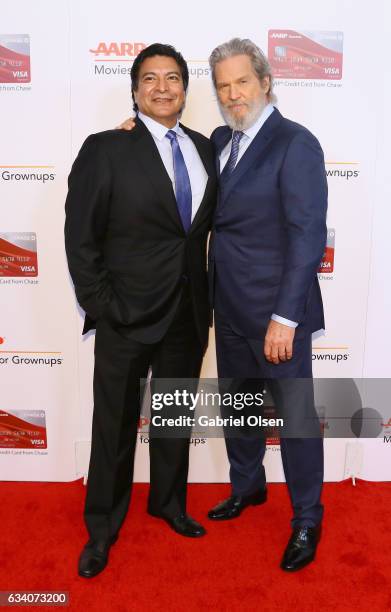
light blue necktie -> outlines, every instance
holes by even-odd
[[[231,150],[228,160],[221,173],[220,179],[224,180],[228,180],[234,169],[237,161],[239,150],[240,141],[243,135],[243,131],[233,131],[232,137],[232,141]]]
[[[176,197],[178,210],[181,218],[183,227],[186,232],[188,232],[191,225],[192,207],[192,194],[190,181],[187,169],[182,152],[179,146],[176,132],[170,129],[165,136],[170,140],[172,150],[173,158]]]

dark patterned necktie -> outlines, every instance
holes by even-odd
[[[182,152],[179,146],[176,132],[170,129],[165,136],[170,140],[172,150],[175,182],[175,190],[178,210],[181,218],[184,229],[187,233],[189,230],[191,225],[192,205],[192,194],[190,181],[187,169]]]
[[[243,135],[243,131],[233,131],[232,138],[232,142],[230,154],[228,160],[221,173],[221,180],[227,180],[230,176],[234,169],[237,161],[239,150],[240,141]]]

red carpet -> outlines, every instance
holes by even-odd
[[[391,609],[391,536],[391,484],[359,482],[354,489],[349,481],[337,484],[326,484],[323,498],[326,508],[323,536],[315,563],[295,574],[284,573],[279,568],[279,561],[289,536],[289,506],[285,485],[269,485],[270,496],[266,505],[248,509],[238,520],[217,524],[203,519],[206,509],[229,493],[228,485],[190,485],[188,511],[208,528],[208,535],[200,540],[187,539],[175,534],[161,521],[145,515],[147,485],[135,485],[132,505],[118,541],[112,549],[110,563],[104,573],[91,580],[79,578],[76,572],[76,559],[87,538],[81,516],[85,488],[79,482],[69,484],[47,483],[0,483],[1,509],[0,590],[65,590],[70,592],[70,609],[88,611],[202,611],[207,609],[219,611],[301,611],[348,610],[377,612]]]

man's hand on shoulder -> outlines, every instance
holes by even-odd
[[[125,130],[130,131],[136,126],[134,116],[133,118],[129,118],[127,119],[118,126],[117,125],[116,129],[121,129]]]
[[[293,343],[295,332],[295,328],[273,320],[270,320],[265,338],[264,349],[264,353],[267,360],[275,364],[291,359],[293,354]]]

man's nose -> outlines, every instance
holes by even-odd
[[[229,96],[231,100],[235,100],[239,98],[240,97],[240,93],[239,89],[236,85],[232,84],[229,88]]]
[[[160,92],[163,92],[167,90],[167,83],[164,77],[160,77],[159,79],[158,77],[157,88]]]

